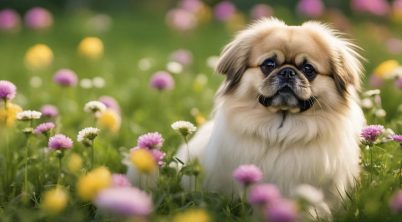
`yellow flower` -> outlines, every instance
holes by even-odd
[[[110,172],[107,168],[102,166],[103,167],[99,167],[80,177],[77,183],[77,190],[79,197],[85,200],[89,201],[94,199],[98,193],[100,191],[110,186],[112,177]]]
[[[25,63],[28,68],[34,69],[38,70],[46,68],[52,63],[53,59],[53,53],[52,51],[47,45],[43,44],[37,44],[28,49],[25,55]]]
[[[4,106],[0,107],[0,125],[4,124],[8,127],[12,127],[14,124],[16,120],[16,114],[22,111],[22,108],[19,106],[15,104],[8,102],[7,105],[7,109],[4,108]]]
[[[206,121],[205,117],[201,114],[199,114],[195,116],[196,124],[199,126],[205,123]]]
[[[60,187],[57,187],[45,192],[42,199],[41,204],[42,209],[43,209],[49,213],[56,214],[60,212],[65,208],[67,204],[69,199],[68,195],[64,189]]]
[[[101,39],[100,39],[96,37],[85,37],[80,43],[78,47],[78,50],[79,54],[87,58],[92,59],[97,59],[103,55],[103,53],[104,47],[102,42]]]
[[[210,218],[208,214],[205,210],[199,209],[190,209],[192,210],[188,210],[182,213],[177,214],[173,219],[173,222],[190,222],[188,221],[195,222],[209,222],[210,220]]]
[[[120,129],[121,123],[121,118],[117,112],[113,110],[109,109],[108,109],[105,111],[101,112],[98,118],[98,124],[100,128],[103,128],[111,130],[112,132],[116,132]]]
[[[399,63],[395,60],[388,60],[383,62],[379,65],[377,67],[374,71],[374,74],[379,77],[384,78],[388,78],[393,77],[389,75],[391,75],[393,70],[395,70],[398,66],[399,68]]]
[[[68,166],[68,170],[73,173],[78,173],[80,170],[82,166],[83,161],[80,155],[76,154],[77,153],[72,153],[70,156],[67,166]]]
[[[157,167],[156,162],[152,154],[148,150],[144,149],[138,149],[131,152],[130,157],[131,162],[140,172],[148,174],[152,173],[156,168]]]

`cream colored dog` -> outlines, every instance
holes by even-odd
[[[291,196],[299,184],[309,184],[322,190],[325,196],[325,200],[318,209],[320,215],[330,215],[330,209],[335,209],[347,192],[353,185],[359,174],[359,134],[365,122],[363,114],[359,106],[357,92],[359,88],[362,71],[361,58],[355,50],[355,46],[339,36],[337,32],[318,22],[307,22],[299,26],[289,26],[279,20],[271,18],[258,21],[240,33],[224,48],[217,66],[217,72],[224,74],[226,78],[217,95],[213,120],[204,125],[189,143],[191,158],[198,158],[205,170],[204,187],[207,191],[225,193],[238,192],[239,187],[232,177],[233,170],[241,164],[254,164],[262,169],[264,176],[263,181],[276,184],[285,196]],[[184,161],[188,161],[187,150],[182,147],[177,156]]]

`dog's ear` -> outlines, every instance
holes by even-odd
[[[234,90],[240,81],[244,73],[248,67],[248,61],[251,51],[251,49],[257,37],[262,33],[268,34],[270,30],[275,27],[280,26],[285,26],[286,24],[282,21],[275,18],[264,18],[254,23],[244,30],[238,33],[234,39],[230,43],[226,45],[222,51],[216,67],[216,72],[226,75],[226,81],[223,89],[223,93],[225,94]]]
[[[344,39],[340,33],[324,24],[317,22],[307,22],[302,25],[306,27],[322,36],[324,36],[326,40],[326,45],[330,47],[330,55],[331,59],[330,63],[332,71],[332,75],[338,92],[342,96],[348,93],[348,86],[352,85],[355,89],[359,90],[361,83],[361,77],[363,73],[363,67],[361,61],[364,61],[364,58],[357,52],[361,49],[350,41],[351,40]]]
[[[244,33],[239,33],[233,41],[226,45],[222,51],[216,67],[216,72],[226,75],[226,82],[223,91],[225,94],[231,91],[233,91],[240,81],[243,74],[247,68],[247,64],[250,52],[250,38],[247,38],[247,36],[244,36]]]

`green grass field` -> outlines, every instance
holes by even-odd
[[[77,131],[90,126],[96,126],[93,116],[83,111],[85,104],[106,94],[113,97],[120,103],[122,123],[119,131],[115,133],[103,129],[94,144],[96,166],[106,166],[113,173],[126,173],[126,167],[122,162],[124,153],[136,145],[138,136],[148,132],[160,132],[166,140],[162,149],[167,153],[167,162],[171,160],[177,147],[182,143],[181,137],[171,129],[170,124],[178,120],[185,120],[195,123],[194,109],[207,119],[213,106],[214,93],[224,78],[207,66],[207,58],[218,55],[223,46],[230,41],[233,34],[220,23],[214,22],[203,24],[191,33],[179,33],[166,26],[163,15],[156,13],[111,14],[112,26],[107,32],[98,33],[85,26],[85,21],[93,15],[87,11],[56,16],[54,26],[47,31],[39,32],[24,29],[17,33],[0,33],[0,80],[12,81],[18,88],[17,96],[12,102],[25,109],[39,110],[43,104],[53,104],[59,108],[60,114],[56,121],[56,130],[74,139],[74,147],[66,152],[63,159],[61,183],[69,195],[69,202],[60,214],[50,215],[41,208],[42,193],[56,186],[58,178],[58,163],[55,153],[50,152],[44,156],[42,150],[47,147],[47,137],[34,135],[26,136],[22,131],[29,123],[18,122],[10,129],[0,124],[0,221],[122,221],[96,209],[91,203],[81,200],[76,194],[76,185],[79,175],[69,172],[68,161],[72,153],[79,154],[84,159],[82,174],[90,169],[88,148],[76,142]],[[367,148],[362,144],[362,171],[360,181],[343,206],[334,216],[334,221],[402,221],[402,214],[391,213],[388,202],[392,194],[401,188],[402,146],[395,142],[380,142]],[[235,199],[201,191],[193,192],[183,192],[177,178],[168,166],[160,170],[160,180],[156,188],[148,191],[153,194],[154,210],[149,219],[153,221],[170,221],[174,215],[191,208],[204,208],[214,221],[258,221],[250,206],[241,211],[243,203]],[[401,38],[400,25],[381,20],[373,22],[368,18],[356,19],[351,21],[352,29],[350,36],[363,49],[361,53],[368,60],[364,64],[366,71],[364,91],[368,89],[367,79],[377,65],[386,60],[393,59],[402,62],[402,54],[394,55],[387,52],[381,32],[375,33],[382,27],[393,36]],[[402,90],[395,88],[392,80],[387,80],[381,91],[382,105],[388,114],[384,117],[376,117],[367,109],[367,124],[381,124],[397,133],[402,134],[402,110],[397,111],[401,104]],[[172,74],[176,84],[173,90],[160,92],[149,86],[149,80],[156,71],[165,70],[171,53],[180,48],[191,50],[194,62],[178,74]],[[52,82],[53,74],[62,67],[74,70],[80,79],[102,77],[106,83],[104,87],[86,89],[81,87],[63,88]],[[47,44],[54,52],[54,61],[49,67],[41,70],[31,70],[24,65],[24,55],[29,47],[38,43]],[[104,43],[104,57],[94,61],[78,55],[77,48],[80,41],[87,36],[98,36]],[[300,24],[301,19],[282,9],[276,15],[290,24]],[[148,70],[140,69],[138,63],[146,57],[152,64]],[[27,145],[28,149],[28,184],[25,183],[25,170]],[[31,83],[33,77],[41,79],[42,85],[33,87]],[[27,185],[28,201],[21,195]],[[43,121],[34,121],[34,126]],[[204,83],[205,76],[208,81]]]

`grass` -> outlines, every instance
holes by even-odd
[[[176,149],[181,143],[181,138],[170,129],[170,124],[177,120],[196,121],[190,110],[197,108],[206,118],[212,110],[214,93],[224,77],[214,73],[206,64],[206,60],[209,56],[218,55],[221,49],[229,40],[232,34],[224,29],[224,25],[213,22],[203,25],[192,33],[176,33],[164,25],[162,16],[142,14],[130,15],[126,14],[113,16],[112,29],[105,33],[96,33],[88,29],[83,23],[90,15],[87,11],[70,16],[64,15],[56,18],[55,25],[51,30],[44,32],[34,32],[25,29],[16,34],[0,34],[0,56],[1,78],[11,81],[18,86],[18,95],[14,102],[26,109],[38,109],[44,104],[50,103],[59,107],[61,114],[57,122],[59,131],[75,139],[79,130],[95,124],[93,118],[83,111],[84,104],[103,95],[110,95],[117,99],[122,109],[122,126],[118,133],[114,134],[103,131],[94,144],[97,165],[105,165],[113,172],[125,173],[126,169],[122,162],[123,154],[136,144],[136,138],[143,133],[155,131],[161,132],[165,139],[163,150],[168,153],[168,160],[171,159]],[[75,194],[75,185],[78,176],[67,172],[67,160],[72,152],[82,155],[84,162],[84,170],[89,168],[89,153],[87,148],[75,142],[73,150],[67,152],[63,164],[64,176],[60,179],[70,194],[70,201],[67,207],[60,215],[50,216],[39,209],[41,193],[56,185],[58,164],[56,156],[51,153],[43,157],[41,150],[47,146],[46,138],[39,136],[28,138],[21,132],[27,123],[19,123],[12,129],[0,128],[0,215],[1,221],[114,221],[107,216],[96,211],[92,205],[77,198]],[[342,209],[335,214],[334,221],[401,221],[402,216],[391,213],[388,204],[390,196],[401,187],[402,181],[400,171],[402,156],[400,144],[385,142],[368,147],[362,146],[362,174],[355,191],[351,192]],[[198,207],[205,208],[216,221],[255,221],[250,207],[241,212],[242,204],[235,199],[217,194],[198,192],[183,192],[179,184],[179,178],[171,177],[176,173],[167,167],[162,169],[158,188],[152,191],[156,210],[151,219],[158,221],[167,221],[175,214],[189,208]],[[394,56],[387,52],[382,40],[378,40],[376,33],[372,34],[373,24],[367,20],[352,22],[353,31],[352,36],[363,49],[363,56],[369,59],[365,66],[369,74],[377,64],[388,59],[402,60],[402,55]],[[187,48],[194,54],[194,61],[182,74],[173,75],[177,85],[173,91],[159,92],[150,88],[148,82],[151,75],[156,71],[165,69],[169,54],[177,48]],[[382,124],[398,133],[402,133],[402,116],[396,109],[401,103],[402,94],[389,81],[382,89],[382,104],[387,113],[386,118],[374,118],[367,109],[368,124]],[[52,77],[55,71],[64,67],[69,68],[77,72],[80,78],[90,78],[101,75],[106,81],[106,86],[102,88],[83,89],[79,87],[71,89],[62,89],[52,82]],[[35,43],[45,43],[51,47],[55,55],[54,63],[47,69],[40,71],[32,71],[24,67],[23,59],[25,51]],[[96,35],[103,40],[105,47],[105,55],[101,60],[90,61],[77,55],[76,48],[80,40],[89,35]],[[21,203],[21,191],[24,184],[24,164],[28,165],[28,189],[32,198],[26,203]],[[153,63],[151,69],[144,71],[138,68],[138,61],[143,58],[150,58]],[[30,87],[31,76],[39,76],[44,84],[38,88]],[[397,31],[399,26],[378,21],[392,33],[401,37]],[[200,72],[209,79],[206,85],[197,85],[196,80]],[[300,18],[290,17],[282,17],[291,23],[299,23]],[[27,149],[29,158],[27,163],[25,157]]]

